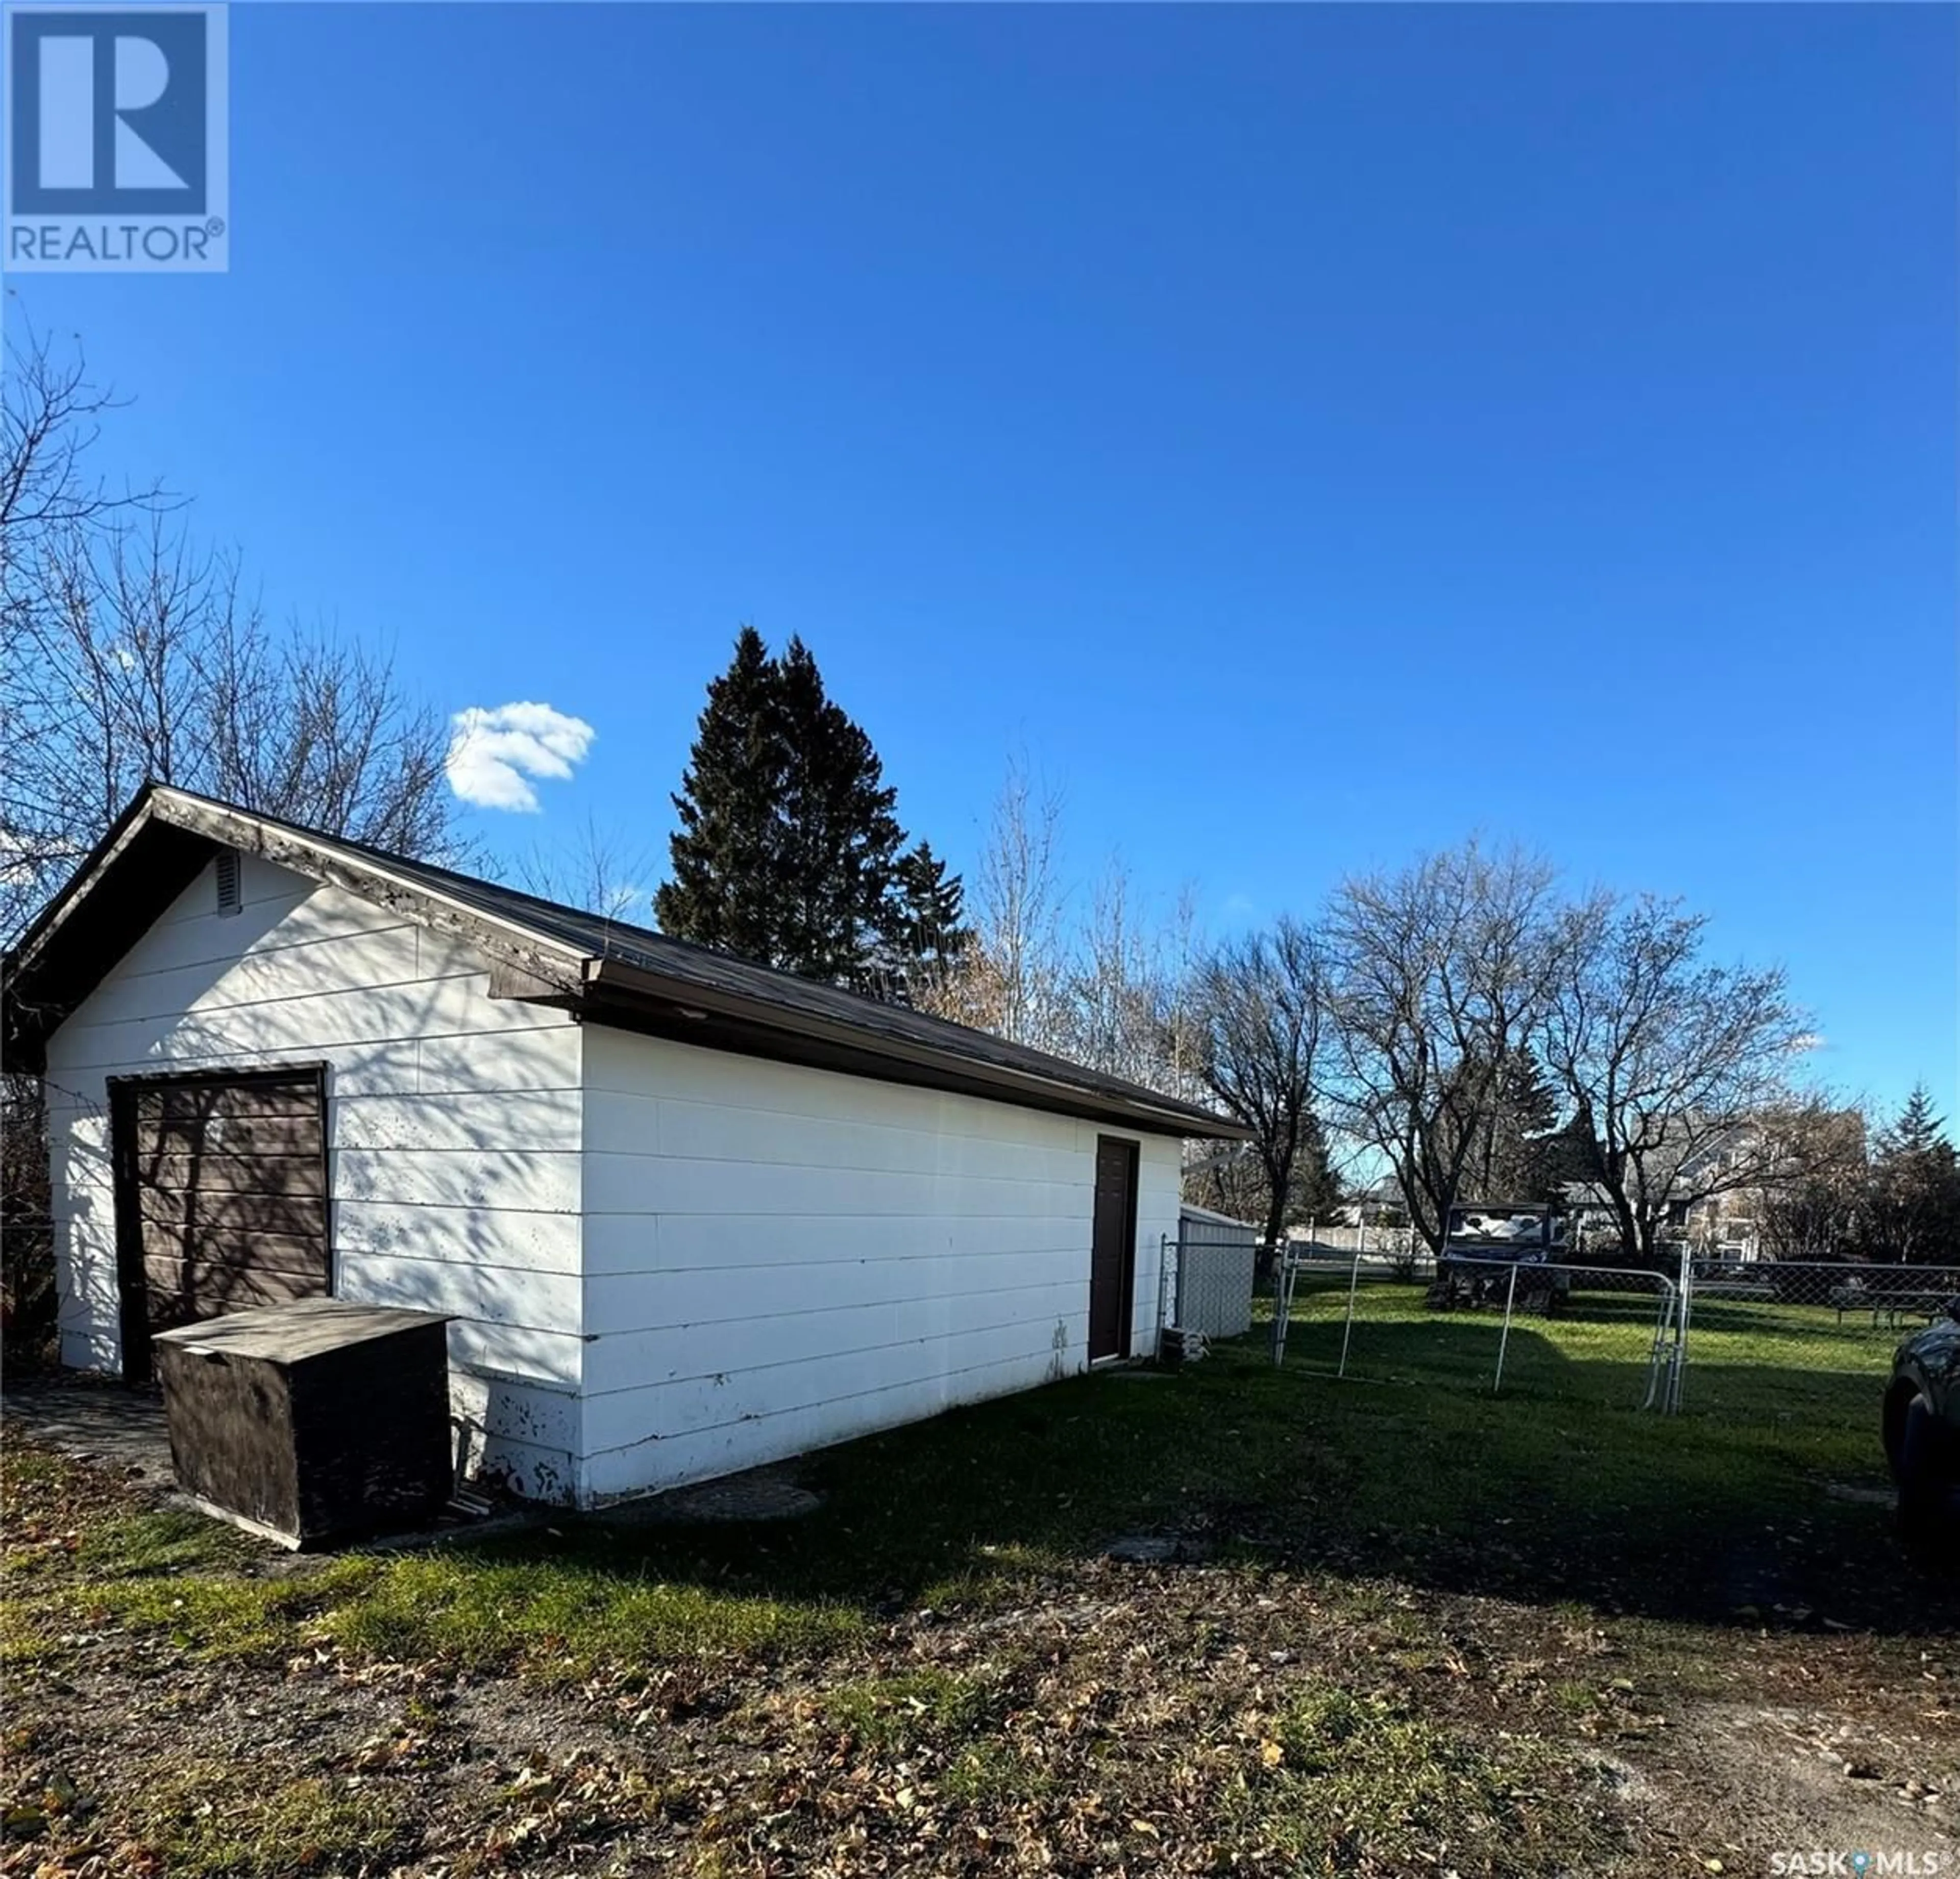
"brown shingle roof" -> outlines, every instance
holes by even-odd
[[[492,994],[561,1005],[593,1020],[701,1045],[1014,1103],[1160,1133],[1242,1139],[1239,1126],[1211,1112],[1045,1053],[926,1014],[706,949],[646,929],[169,786],[148,785],[8,955],[4,992],[6,1056],[12,1068],[37,1068],[40,1043],[221,846],[234,847],[399,909],[407,918],[465,933],[491,962]]]

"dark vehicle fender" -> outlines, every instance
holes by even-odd
[[[1897,1473],[1906,1413],[1914,1399],[1923,1396],[1931,1409],[1943,1457],[1960,1454],[1960,1323],[1948,1319],[1905,1339],[1895,1353],[1893,1374],[1885,1393],[1883,1412],[1883,1436],[1888,1460]]]

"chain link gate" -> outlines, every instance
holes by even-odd
[[[1274,1357],[1340,1379],[1454,1388],[1671,1412],[1681,1406],[1688,1320],[1679,1286],[1669,1276],[1643,1269],[1452,1257],[1441,1271],[1434,1257],[1288,1257],[1276,1267],[1273,1326]]]
[[[1463,1258],[1341,1253],[1316,1245],[1274,1262],[1271,1328],[1274,1360],[1343,1380],[1459,1388],[1658,1411],[1757,1417],[1857,1411],[1866,1384],[1882,1388],[1898,1341],[1960,1302],[1960,1266],[1786,1261],[1720,1262],[1682,1253],[1672,1274],[1634,1267]]]

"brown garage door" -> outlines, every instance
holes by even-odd
[[[125,1375],[135,1381],[148,1376],[151,1338],[161,1330],[251,1307],[330,1293],[332,1271],[328,1218],[323,1066],[113,1083],[110,1090]]]

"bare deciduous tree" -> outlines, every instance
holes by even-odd
[[[1518,1059],[1547,1008],[1557,948],[1551,914],[1552,871],[1543,861],[1513,849],[1489,854],[1474,842],[1393,872],[1350,879],[1335,893],[1328,922],[1339,1072],[1331,1080],[1343,1129],[1384,1156],[1393,1168],[1416,1228],[1432,1249],[1441,1246],[1450,1208],[1461,1196],[1511,1084]]]
[[[136,486],[116,495],[91,471],[87,460],[103,415],[117,403],[111,392],[92,381],[80,349],[59,352],[46,336],[24,322],[5,350],[5,396],[0,401],[0,571],[9,568],[20,547],[53,531],[93,524],[120,508],[158,509],[166,506],[159,486]]]
[[[1085,895],[1070,896],[1060,880],[1061,801],[1018,755],[1012,759],[975,875],[972,937],[956,960],[937,970],[908,969],[908,994],[914,1005],[1166,1093],[1201,1097],[1204,1087],[1195,1075],[1190,993],[1197,947],[1195,902],[1188,890],[1180,894],[1167,921],[1116,857]],[[1071,897],[1080,910],[1078,919],[1066,918]]]
[[[1285,1228],[1297,1163],[1313,1143],[1316,1072],[1326,1008],[1325,962],[1320,938],[1310,927],[1287,918],[1271,929],[1222,946],[1200,970],[1194,999],[1200,1073],[1224,1110],[1254,1133],[1253,1150],[1264,1177],[1263,1223],[1267,1260]]]
[[[603,832],[590,817],[574,839],[549,847],[538,846],[518,861],[514,871],[515,884],[526,893],[626,924],[645,927],[651,922],[651,892],[645,884],[657,874],[651,849],[632,846],[615,834]]]
[[[1034,776],[1019,754],[1010,758],[1007,775],[996,804],[977,872],[972,903],[973,938],[958,963],[937,974],[921,974],[911,989],[912,1001],[920,1008],[1034,1047],[1062,1051],[1067,1047],[1065,952],[1061,935],[1062,896],[1055,869],[1061,804],[1058,794]]]
[[[0,938],[18,931],[147,780],[173,783],[397,851],[441,858],[454,849],[443,765],[448,733],[439,716],[406,700],[386,657],[320,634],[272,629],[241,594],[235,565],[198,550],[154,485],[114,492],[94,473],[89,454],[112,397],[90,380],[79,354],[63,354],[31,333],[11,350],[0,399]],[[52,1286],[42,1092],[30,1080],[8,1076],[0,1096],[5,1320],[12,1347],[31,1349],[52,1330]]]
[[[1708,964],[1701,957],[1705,920],[1671,903],[1645,897],[1626,903],[1599,899],[1570,911],[1561,922],[1554,991],[1542,1027],[1543,1062],[1574,1112],[1570,1137],[1578,1145],[1593,1199],[1612,1215],[1628,1255],[1653,1263],[1670,1218],[1719,1194],[1787,1186],[1798,1167],[1803,1132],[1773,1123],[1805,1107],[1791,1091],[1792,1075],[1808,1038],[1804,1021],[1789,999],[1783,970]]]
[[[197,549],[169,511],[151,499],[108,498],[90,478],[85,454],[107,398],[43,347],[8,378],[3,400],[8,459],[0,467],[0,929],[13,930],[91,847],[145,780],[170,782],[392,849],[425,856],[453,852],[450,799],[442,774],[447,728],[438,715],[406,699],[387,655],[319,633],[272,628],[242,590],[235,564]]]
[[[1191,979],[1195,948],[1195,906],[1188,893],[1180,895],[1167,923],[1138,889],[1121,859],[1113,858],[1090,893],[1087,914],[1068,945],[1057,1030],[1066,1055],[1090,1066],[1167,1094],[1195,1097],[1204,1091],[1195,1072]]]
[[[1763,1252],[1778,1260],[1838,1260],[1863,1245],[1869,1228],[1870,1170],[1866,1119],[1860,1109],[1807,1102],[1760,1118],[1758,1126],[1773,1132],[1782,1145],[1771,1158],[1777,1180],[1757,1190],[1741,1190],[1722,1203],[1725,1212],[1736,1205],[1757,1225]]]

